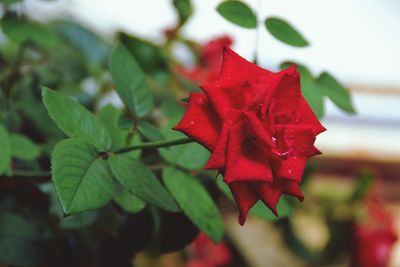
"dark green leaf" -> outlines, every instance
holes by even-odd
[[[118,186],[114,197],[114,201],[125,211],[131,213],[136,213],[142,210],[145,206],[145,202],[144,202],[140,199],[126,190],[121,186]]]
[[[234,0],[225,1],[218,5],[217,9],[218,13],[222,16],[227,20],[235,24],[245,28],[256,28],[257,24],[257,20],[256,16],[252,10],[244,3],[240,1]]]
[[[286,197],[281,197],[281,198],[277,206],[279,217],[276,217],[272,212],[262,201],[258,201],[251,209],[249,213],[250,215],[263,219],[268,220],[272,220],[272,221],[281,219],[286,217],[291,213],[292,209],[292,208],[288,202],[285,198]],[[232,201],[234,201],[234,199],[230,190],[228,186],[224,183],[222,179],[218,179],[217,182],[218,187],[219,187],[224,194]]]
[[[182,25],[189,19],[193,12],[193,8],[190,0],[173,0],[173,4],[178,14],[179,18],[179,25]]]
[[[11,146],[11,155],[16,158],[24,160],[33,160],[37,158],[40,154],[40,151],[38,146],[30,140],[24,136],[23,135],[15,134],[11,134],[9,137],[10,142]]]
[[[66,229],[80,229],[88,227],[94,224],[98,218],[97,213],[98,212],[92,211],[87,211],[89,212],[84,212],[70,216],[61,219],[60,224],[61,228]]]
[[[223,223],[219,211],[211,197],[198,180],[194,177],[187,173],[177,170],[172,167],[168,167],[163,170],[163,180],[169,190],[176,200],[183,211],[199,229],[209,236],[214,242],[219,242],[223,235]]]
[[[151,110],[153,106],[153,100],[152,95],[148,87],[143,73],[136,61],[123,44],[119,43],[113,48],[109,64],[109,69],[117,92],[126,106],[128,107],[130,111],[137,115],[138,117],[142,117],[148,114]]]
[[[144,121],[140,121],[138,124],[138,128],[141,134],[150,141],[160,141],[165,139],[165,138],[159,129],[154,125],[148,122]]]
[[[10,162],[11,158],[11,147],[8,134],[5,128],[1,125],[0,126],[0,146],[1,150],[0,157],[0,174],[2,174],[9,169]]]
[[[289,62],[285,62],[281,64],[281,69],[287,68],[289,65],[296,64],[297,71],[300,73],[301,81],[301,87],[302,93],[305,99],[315,114],[319,119],[323,117],[324,113],[323,97],[323,93],[322,89],[314,78],[310,71],[304,66],[300,64]]]
[[[304,47],[309,45],[308,41],[304,39],[304,37],[291,25],[287,22],[279,18],[274,17],[270,17],[265,20],[265,25],[268,31],[276,38],[282,42],[292,46],[299,47]]]
[[[0,3],[9,4],[17,3],[23,1],[21,0],[0,0]]]
[[[47,109],[50,116],[61,130],[70,137],[77,137],[82,139],[86,142],[93,145],[99,150],[104,151],[110,148],[111,144],[111,137],[103,123],[95,116],[76,101],[48,88],[43,88],[42,91],[43,100],[44,104]]]
[[[113,180],[111,178],[106,161],[98,158],[95,148],[78,139],[66,139],[57,144],[53,152],[51,161],[52,163],[52,179],[63,209],[65,213],[70,214],[88,210],[100,208],[104,205],[112,198],[115,189]]]
[[[43,255],[41,249],[43,246],[40,235],[32,223],[23,217],[15,214],[7,213],[0,213],[0,262],[7,265],[20,266],[39,266],[43,260]]]
[[[124,187],[127,190],[146,202],[157,207],[170,211],[179,211],[179,208],[167,190],[165,189],[157,178],[147,167],[137,160],[124,155],[116,155],[109,158],[109,162],[113,173],[118,180]]]
[[[374,173],[368,170],[363,170],[357,177],[356,186],[355,184],[355,189],[352,194],[350,198],[350,201],[354,202],[355,201],[362,201],[369,191],[374,179]]]
[[[349,113],[356,113],[352,103],[351,98],[349,91],[345,88],[332,76],[328,72],[323,72],[317,79],[318,84],[322,87],[323,93],[329,97],[338,107],[345,111]]]

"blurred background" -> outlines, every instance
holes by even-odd
[[[232,48],[247,59],[253,60],[255,48],[258,52],[258,65],[278,72],[281,62],[290,61],[305,64],[314,77],[327,70],[349,91],[355,112],[346,112],[339,108],[327,97],[323,99],[324,114],[322,120],[328,130],[317,137],[317,146],[324,155],[313,158],[305,188],[306,201],[294,209],[288,218],[276,221],[270,221],[251,216],[243,227],[237,224],[236,211],[227,200],[220,200],[228,237],[219,245],[213,245],[202,236],[182,251],[155,258],[143,253],[135,257],[134,266],[178,266],[201,267],[236,266],[263,267],[270,266],[340,266],[375,267],[382,266],[400,267],[400,244],[395,238],[400,232],[400,131],[400,23],[400,2],[395,0],[343,0],[329,1],[307,0],[244,0],[257,14],[261,22],[268,16],[280,17],[291,23],[309,42],[309,46],[302,48],[292,47],[278,41],[262,27],[252,30],[239,27],[224,19],[216,10],[220,0],[192,0],[193,14],[181,29],[180,34],[192,42],[202,45],[220,36],[229,36],[233,41]],[[33,20],[45,24],[61,19],[76,23],[92,32],[110,46],[116,35],[121,32],[161,45],[169,38],[165,31],[177,25],[177,14],[170,0],[150,0],[146,1],[130,0],[57,0],[51,1],[25,0],[21,3],[12,7],[16,13],[23,13]],[[187,47],[177,43],[172,50],[174,55],[182,64],[189,67],[195,64],[191,52]],[[112,93],[104,101],[118,104],[118,99]],[[93,86],[90,80],[84,80],[83,85],[89,92]],[[0,38],[5,43],[8,37],[4,33]],[[5,15],[5,8],[1,6],[0,14]],[[207,257],[221,260],[212,263]]]

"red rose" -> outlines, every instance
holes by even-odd
[[[210,41],[199,48],[199,64],[196,65],[190,68],[186,68],[181,66],[176,66],[175,68],[178,73],[182,75],[189,80],[196,83],[207,83],[213,81],[218,78],[219,71],[221,66],[223,50],[224,46],[230,46],[233,42],[232,38],[228,36],[221,36]]]
[[[213,153],[204,168],[217,170],[224,176],[224,180],[229,186],[240,212],[239,223],[244,224],[249,209],[260,199],[277,215],[276,206],[280,197],[283,193],[295,196],[299,199],[304,199],[299,187],[307,159],[320,152],[314,147],[315,137],[325,129],[320,123],[301,94],[299,74],[294,66],[274,74],[247,61],[228,48],[224,48],[223,61],[218,79],[209,84],[200,87],[205,93],[191,93],[186,112],[181,121],[175,128],[198,142]]]
[[[394,219],[390,213],[386,210],[384,205],[375,199],[366,199],[367,217],[363,219],[363,221],[355,225],[354,238],[353,266],[356,267],[360,266],[365,267],[384,267],[388,266],[392,249],[398,238],[393,226]]]

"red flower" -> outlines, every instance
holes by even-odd
[[[367,199],[367,203],[368,218],[361,223],[356,225],[354,235],[355,240],[354,241],[355,249],[353,257],[353,266],[372,267],[384,267],[388,266],[391,250],[398,238],[396,233],[393,228],[393,222],[394,220],[392,216],[381,203],[374,199]]]
[[[280,197],[283,193],[295,196],[302,201],[303,197],[299,187],[307,159],[320,152],[314,147],[315,136],[325,130],[317,119],[301,94],[300,85],[300,77],[294,66],[282,71],[275,73],[263,69],[247,61],[228,48],[224,48],[223,61],[218,79],[209,84],[200,87],[205,93],[191,93],[186,113],[175,129],[180,131],[192,138],[212,152],[211,157],[204,168],[217,170],[222,174],[232,193],[240,212],[239,223],[244,224],[249,209],[259,200],[263,201],[273,212],[277,214],[276,206]]]
[[[215,80],[218,76],[222,61],[222,57],[223,51],[224,46],[230,46],[234,41],[228,36],[221,36],[223,37],[216,38],[201,46],[199,50],[199,57],[200,61],[199,64],[191,68],[186,68],[181,66],[177,66],[176,69],[177,72],[182,75],[189,80],[196,83],[207,83]]]

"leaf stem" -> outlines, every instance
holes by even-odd
[[[182,138],[178,139],[162,141],[148,142],[135,145],[128,147],[122,148],[115,151],[114,150],[114,154],[118,154],[125,153],[129,152],[133,150],[147,148],[159,148],[172,146],[190,143],[195,141],[190,138]]]

